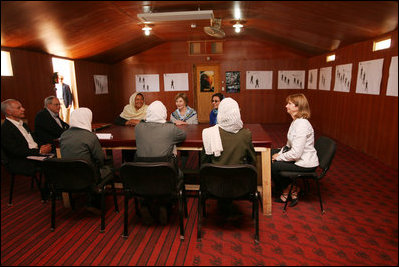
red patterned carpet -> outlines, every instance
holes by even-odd
[[[99,233],[100,218],[90,214],[83,209],[84,199],[78,198],[75,211],[63,207],[61,203],[57,204],[56,228],[54,232],[50,232],[50,203],[41,204],[40,195],[36,188],[30,189],[30,179],[20,176],[14,189],[13,207],[6,206],[9,193],[9,176],[2,171],[1,188],[1,264],[11,266],[26,265],[30,266],[39,265],[53,266],[66,265],[115,265],[119,266],[136,265],[274,265],[314,265],[398,266],[398,172],[369,157],[338,142],[336,155],[329,172],[321,184],[322,195],[326,213],[321,214],[315,188],[311,182],[310,192],[302,198],[297,206],[288,209],[287,213],[282,213],[282,204],[273,203],[273,213],[272,217],[260,216],[260,244],[256,245],[253,240],[254,226],[250,218],[251,210],[250,202],[236,204],[244,216],[239,221],[228,221],[218,216],[215,202],[208,201],[208,215],[203,224],[203,237],[201,242],[197,242],[197,199],[193,197],[188,199],[189,216],[185,222],[185,240],[180,242],[177,212],[173,213],[167,226],[144,226],[134,212],[132,199],[129,204],[132,209],[130,213],[129,236],[126,240],[121,237],[123,229],[123,197],[119,197],[120,214],[116,214],[113,209],[111,196],[107,201],[106,228],[105,233]],[[268,129],[275,145],[279,146],[284,142],[287,126],[269,125]],[[189,159],[188,165],[195,166],[198,160],[194,152]]]

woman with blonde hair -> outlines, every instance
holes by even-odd
[[[272,149],[272,160],[271,171],[273,181],[277,190],[282,190],[282,194],[275,202],[284,203],[291,200],[290,207],[295,206],[298,202],[300,187],[293,187],[290,197],[288,194],[291,182],[290,178],[285,178],[279,175],[279,171],[296,171],[311,172],[315,170],[319,164],[317,152],[314,146],[314,131],[312,126],[308,120],[311,114],[309,104],[304,94],[293,94],[286,97],[286,106],[287,113],[291,116],[293,120],[289,128],[287,135],[287,141],[286,146],[280,149]]]
[[[176,124],[177,125],[194,124],[198,124],[198,120],[197,113],[194,109],[188,106],[188,98],[186,94],[184,93],[178,93],[175,97],[176,104],[177,108],[170,116],[170,121]]]

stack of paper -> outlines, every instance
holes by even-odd
[[[111,133],[96,133],[97,137],[100,139],[112,139],[113,137]]]

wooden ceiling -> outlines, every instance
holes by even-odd
[[[144,36],[142,29],[143,25],[137,14],[149,11],[153,13],[204,10],[213,10],[214,16],[222,19],[222,28],[226,34],[224,40],[254,40],[260,42],[277,44],[284,48],[292,49],[299,54],[310,57],[326,53],[343,46],[377,37],[397,29],[398,21],[398,1],[392,1],[1,1],[1,47],[20,48],[48,53],[52,55],[74,59],[83,59],[112,64],[163,43],[177,41],[209,40],[216,39],[205,34],[202,27],[211,25],[209,20],[166,22],[153,22],[151,36]],[[235,5],[241,9],[241,18],[245,20],[244,29],[240,34],[235,33],[233,27]],[[191,28],[192,23],[196,24],[197,28]]]

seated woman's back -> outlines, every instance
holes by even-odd
[[[238,103],[231,98],[226,98],[219,104],[218,119],[218,124],[212,127],[204,129],[202,136],[203,138],[204,148],[201,155],[201,163],[211,163],[223,165],[244,164],[246,163],[256,165],[256,156],[252,141],[252,134],[248,129],[244,129],[240,114]]]
[[[141,158],[146,157],[168,157],[173,155],[174,146],[179,143],[185,140],[186,134],[183,130],[177,127],[172,123],[166,123],[166,109],[162,102],[158,101],[155,101],[148,106],[146,120],[139,123],[136,127],[135,131],[137,151],[136,156]]]
[[[96,169],[101,176],[98,177],[104,177],[110,175],[111,171],[109,167],[104,166],[105,156],[100,143],[96,135],[91,131],[92,113],[89,108],[78,108],[72,112],[70,120],[70,128],[63,133],[60,138],[60,150],[62,158],[77,159],[81,159],[86,161]]]

